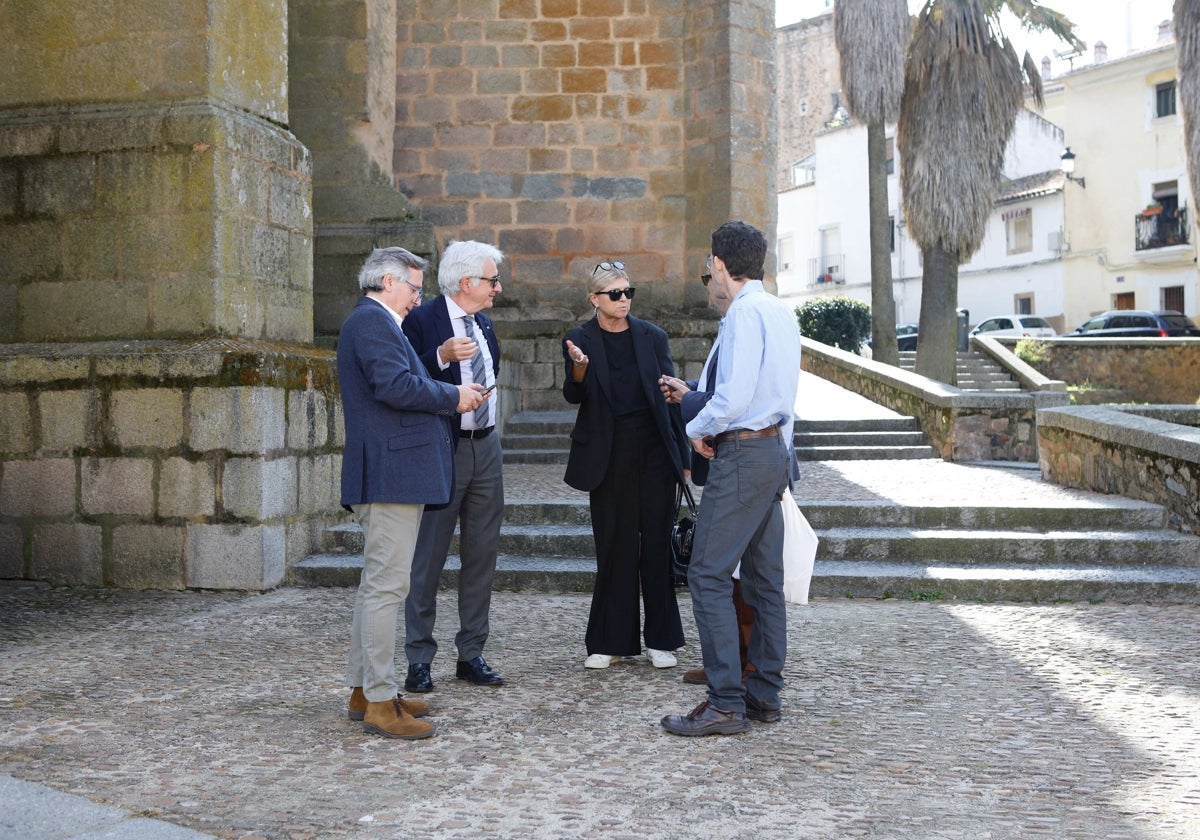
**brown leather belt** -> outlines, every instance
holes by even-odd
[[[713,440],[713,444],[714,448],[721,444],[736,440],[742,440],[756,438],[774,437],[778,435],[778,427],[773,426],[757,430],[750,430],[740,429],[727,431],[717,435]]]

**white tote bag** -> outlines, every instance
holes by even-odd
[[[818,543],[816,534],[798,507],[791,493],[785,491],[781,500],[781,505],[784,521],[784,541],[783,548],[785,601],[796,604],[807,604],[810,585]]]

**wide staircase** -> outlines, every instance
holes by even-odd
[[[846,501],[813,500],[801,482],[795,496],[820,539],[811,592],[814,597],[899,597],[924,600],[949,599],[1036,601],[1200,602],[1200,538],[1170,530],[1162,507],[1119,497],[1076,494],[1080,499],[1044,506],[978,500],[993,495],[983,489],[957,504],[904,505],[885,497]],[[591,591],[596,563],[586,498],[561,484],[560,467],[515,465],[506,469],[506,515],[501,534],[495,588],[508,590]],[[322,550],[289,568],[289,583],[310,586],[357,586],[362,566],[363,534],[356,524],[343,524],[325,530]],[[443,579],[444,586],[455,586],[458,566],[456,537]]]
[[[794,446],[799,461],[906,459],[937,457],[937,453],[928,442],[917,420],[911,417],[897,417],[849,420],[796,420],[794,427]],[[569,436],[575,416],[573,411],[519,413],[510,418],[503,433],[504,464],[565,464],[569,448]]]
[[[935,458],[937,454],[926,438],[916,418],[909,417],[848,420],[796,420],[793,443],[798,461],[866,460]]]
[[[957,353],[956,378],[956,387],[970,391],[1018,392],[1022,390],[1020,384],[1011,374],[989,357],[981,353],[969,351]],[[913,371],[915,363],[916,351],[904,351],[899,354],[900,367],[905,370]]]

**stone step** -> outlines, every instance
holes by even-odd
[[[1119,533],[1144,532],[1179,536],[1176,532],[1159,530],[1167,524],[1162,507],[1145,503],[1130,502],[1120,505],[1088,507],[1015,507],[899,506],[885,500],[865,502],[805,502],[802,510],[817,533],[854,535],[856,529],[877,529],[885,535],[984,531],[1006,531],[1024,535],[1103,531]],[[570,527],[574,535],[590,534],[590,514],[587,500],[549,500],[540,502],[513,503],[506,505],[502,535],[510,531],[524,539],[539,527]],[[325,528],[320,547],[327,553],[362,553],[364,533],[356,523],[343,523]],[[582,553],[591,554],[590,546]]]
[[[886,562],[825,558],[818,554],[810,587],[810,597],[843,598],[851,597],[1034,602],[1059,601],[1087,601],[1200,603],[1200,571],[1197,567],[1149,565],[1132,566],[1080,564],[1041,566],[1017,564],[964,564],[920,562]],[[557,558],[502,556],[498,557],[493,588],[512,591],[590,592],[594,584],[595,562],[593,557]],[[288,583],[303,586],[356,587],[362,571],[362,555],[314,555],[291,566]],[[454,589],[458,583],[459,557],[449,555],[441,581],[442,588]]]
[[[508,464],[561,464],[565,466],[568,458],[569,449],[516,449],[504,448],[503,453],[503,463]]]
[[[540,557],[499,555],[492,588],[497,590],[559,592],[590,592],[593,588],[596,566],[595,557]],[[315,554],[292,565],[289,571],[289,583],[301,586],[358,587],[363,565],[362,554]],[[449,555],[440,582],[442,588],[453,588],[457,586],[460,558],[456,555]]]
[[[1042,566],[1082,565],[1114,565],[1137,566],[1149,563],[1162,566],[1200,566],[1200,538],[1166,530],[1126,531],[1060,531],[1038,532],[1010,530],[954,529],[838,528],[822,531],[814,528],[820,540],[819,556],[828,559],[849,559],[887,561],[919,561],[931,564],[948,563],[965,566],[1003,563]]]
[[[796,461],[809,462],[851,460],[907,460],[933,458],[937,457],[936,451],[929,445],[909,446],[890,445],[886,446],[809,446],[795,448]]]
[[[928,448],[923,434],[919,429],[914,431],[825,431],[820,432],[806,431],[798,432],[793,436],[794,447],[833,447],[852,448],[857,446],[868,447],[903,446],[924,446]]]
[[[896,418],[816,420],[797,420],[794,425],[795,433],[814,432],[891,431],[897,432],[922,430],[919,421],[913,417],[894,417]]]
[[[804,503],[805,513],[821,540],[811,592],[818,596],[956,598],[1020,600],[1087,599],[1136,601],[1164,600],[1200,603],[1200,538],[1164,529],[1165,514],[1161,506],[1115,498],[1112,504],[1028,508],[1007,506],[898,506],[889,501]],[[555,591],[590,591],[594,575],[593,544],[585,499],[516,502],[507,506],[495,587]],[[326,551],[292,565],[288,576],[290,583],[314,586],[356,586],[362,568],[362,533],[356,524],[345,524],[326,529]],[[455,586],[459,560],[450,556],[442,585]]]
[[[957,600],[1039,602],[1056,601],[1200,603],[1200,568],[1148,565],[1130,567],[1077,565],[1063,566],[985,565],[964,565],[921,563],[886,563],[849,560],[828,560],[817,558],[810,588],[810,597],[844,598],[848,597],[901,598],[916,600]]]

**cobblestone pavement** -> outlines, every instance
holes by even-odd
[[[320,838],[650,838],[740,837],[837,838],[1092,838],[1163,840],[1200,837],[1200,608],[1187,606],[1025,605],[840,600],[789,607],[789,660],[783,722],[756,725],[744,736],[683,739],[664,734],[657,722],[663,714],[685,712],[702,699],[703,690],[678,679],[699,657],[689,602],[681,603],[688,640],[677,669],[655,670],[642,660],[595,672],[582,669],[588,596],[497,592],[487,658],[509,681],[500,689],[476,688],[453,679],[453,651],[444,649],[434,664],[435,693],[428,695],[441,731],[427,742],[398,742],[370,736],[346,719],[342,676],[353,592],[339,589],[284,589],[260,595],[112,591],[0,584],[0,773],[219,837]],[[442,595],[439,634],[445,639],[454,596]]]

